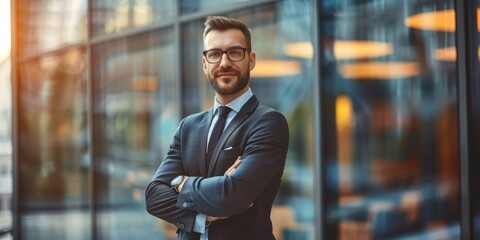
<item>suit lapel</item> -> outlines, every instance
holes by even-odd
[[[208,176],[211,176],[215,167],[217,160],[222,148],[226,141],[233,132],[251,115],[258,105],[258,101],[255,96],[252,96],[244,105],[227,127],[221,135],[216,147],[212,156],[212,160],[208,170]],[[207,130],[208,132],[208,127]]]
[[[198,148],[198,153],[197,155],[199,159],[199,167],[201,175],[202,176],[207,176],[206,155],[206,145],[208,134],[210,124],[213,118],[213,108],[210,109],[210,110],[206,112],[202,121],[199,126],[198,137],[197,142],[199,147]]]

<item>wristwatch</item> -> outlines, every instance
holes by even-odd
[[[184,175],[180,175],[176,177],[170,182],[170,185],[172,189],[173,189],[177,192],[179,192],[178,190],[178,186],[182,183],[185,177]]]

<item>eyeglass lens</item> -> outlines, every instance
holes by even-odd
[[[220,62],[224,52],[225,53],[226,53],[229,60],[232,61],[240,61],[244,59],[245,53],[245,49],[239,48],[232,48],[225,51],[219,50],[210,50],[206,52],[206,57],[209,62]]]

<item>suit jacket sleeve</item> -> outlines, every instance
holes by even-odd
[[[276,111],[266,111],[252,126],[248,133],[247,143],[244,151],[241,157],[242,163],[231,176],[220,176],[207,178],[197,177],[190,177],[185,183],[178,197],[177,208],[188,209],[211,216],[231,216],[243,212],[249,208],[250,204],[254,203],[256,197],[266,188],[273,178],[277,177],[283,173],[288,146],[288,127],[287,122],[283,115]]]
[[[195,211],[178,208],[176,206],[178,195],[174,190],[170,188],[170,180],[179,175],[185,175],[182,159],[180,139],[184,121],[183,119],[182,121],[177,129],[172,143],[165,159],[158,169],[154,177],[148,186],[145,192],[146,210],[152,215],[174,224],[179,228],[188,232],[192,231],[196,213]]]

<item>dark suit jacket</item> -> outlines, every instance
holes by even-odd
[[[213,155],[210,167],[206,168],[206,147],[208,130],[213,117],[213,109],[186,117],[181,121],[166,157],[145,192],[147,212],[168,222],[175,224],[178,228],[178,239],[198,239],[199,235],[192,230],[196,214],[200,213],[210,216],[230,216],[226,219],[212,222],[209,228],[209,240],[224,239],[259,239],[263,240],[274,239],[270,217],[271,207],[279,188],[285,164],[289,138],[287,121],[281,113],[262,105],[252,96],[229,124],[220,138]],[[185,175],[190,176],[184,185],[181,192],[177,193],[170,188],[170,181],[178,175]],[[239,155],[242,159],[242,163],[231,176],[223,176],[225,172],[234,162]],[[252,202],[253,206],[249,207]]]

